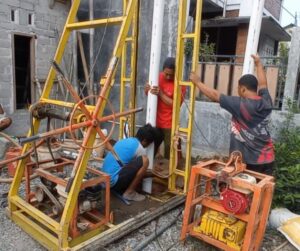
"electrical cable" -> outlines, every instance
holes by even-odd
[[[46,142],[49,152],[54,163],[55,164],[57,164],[57,161],[54,156],[53,153],[51,146],[51,139],[50,137],[46,139]],[[50,127],[51,119],[49,115],[47,118],[47,132],[51,131],[50,130]]]
[[[164,251],[164,249],[163,249],[161,244],[158,238],[157,239],[158,235],[157,230],[158,222],[159,218],[157,218],[155,222],[155,226],[154,233],[155,234],[154,239],[156,239],[156,243],[157,242],[160,249],[160,250]]]
[[[195,120],[193,116],[192,119],[192,121],[195,125],[197,129],[200,133],[201,135],[207,143],[210,148],[213,149],[214,149],[214,150],[218,155],[222,156],[224,154],[222,154],[217,150],[215,148],[206,137],[205,135],[200,128],[200,127]],[[185,104],[188,111],[190,115],[192,115],[191,111],[187,103],[184,98],[183,96],[183,103]]]
[[[0,132],[0,135],[8,140],[16,146],[17,148],[22,149],[22,146],[14,140],[13,139],[12,137],[2,132]]]
[[[297,17],[291,13],[285,6],[284,8],[282,1],[278,0],[276,0],[276,1],[282,9],[286,11],[289,15],[295,19]]]
[[[90,71],[89,76],[82,88],[81,88],[79,96],[81,96],[83,93],[83,91],[86,86],[90,80],[91,74],[93,74],[96,63],[101,51],[103,44],[103,43],[106,33],[108,25],[108,22],[106,22],[104,29],[104,30],[99,47],[99,48]],[[109,3],[108,7],[107,18],[110,18],[111,14],[112,6],[112,0],[110,0]]]
[[[178,215],[177,215],[170,221],[164,225],[164,226],[157,230],[155,229],[154,233],[148,236],[135,247],[131,250],[135,251],[139,251],[144,249],[151,241],[155,239],[158,240],[157,237],[167,230],[169,228],[174,224],[176,223],[178,217],[181,213],[181,210]],[[158,241],[158,243],[160,247],[162,251],[163,249]]]

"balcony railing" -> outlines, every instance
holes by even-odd
[[[238,95],[237,91],[238,81],[242,75],[243,65],[243,56],[214,55],[201,55],[198,66],[197,71],[200,76],[201,80],[207,85],[212,88],[214,88],[226,95],[231,95],[236,96]],[[260,57],[265,67],[268,84],[269,91],[272,98],[275,109],[280,109],[282,105],[286,71],[286,64],[282,58],[278,57]],[[198,93],[196,95],[196,99],[210,101],[205,97]],[[189,62],[188,64],[188,70],[189,68]]]

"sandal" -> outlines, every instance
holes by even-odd
[[[141,201],[145,200],[146,197],[144,195],[140,194],[135,191],[127,194],[123,194],[123,198],[130,201]]]

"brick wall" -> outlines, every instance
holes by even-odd
[[[229,10],[231,11],[226,11],[226,16],[227,18],[232,17],[238,17],[239,15],[239,10]]]
[[[52,59],[56,50],[58,40],[62,30],[69,11],[70,5],[62,3],[56,3],[53,9],[50,9],[46,0],[2,0],[0,3],[0,84],[0,103],[3,104],[5,111],[10,114],[14,112],[15,95],[13,78],[13,50],[12,45],[14,34],[27,35],[35,37],[34,46],[34,52],[35,77],[42,79],[46,79],[50,65],[50,59]],[[34,25],[28,25],[28,15],[33,14]],[[15,22],[11,22],[11,11],[15,9]]]
[[[247,40],[248,30],[248,24],[240,24],[238,28],[237,40],[236,51],[235,55],[244,55],[245,53]],[[237,61],[237,63],[241,63],[243,62],[243,58],[238,58]]]
[[[282,0],[265,0],[265,7],[278,21],[280,18],[281,10]]]

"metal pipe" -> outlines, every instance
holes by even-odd
[[[2,132],[0,132],[0,136],[1,136],[5,138],[15,145],[17,148],[22,149],[22,146],[16,142],[8,135]]]
[[[33,136],[25,138],[24,138],[20,140],[21,144],[27,143],[29,142],[33,142],[39,139],[49,138],[49,137],[57,135],[70,131],[70,126],[66,126],[66,127],[59,128],[48,132],[37,134]],[[97,119],[98,124],[99,123],[104,122],[117,118],[129,115],[133,113],[139,112],[143,110],[143,108],[135,108],[137,109],[133,109],[126,111],[102,117],[103,118]],[[78,129],[85,127],[89,127],[93,125],[93,123],[90,119],[86,121],[75,124],[71,126],[72,131]]]
[[[89,50],[89,71],[90,69],[89,78],[89,89],[95,96],[97,91],[94,87],[94,74],[93,70],[94,58],[94,35],[95,31],[92,27],[89,31],[89,45],[90,43]],[[94,20],[94,0],[89,0],[89,18],[90,20]],[[87,79],[86,81],[88,81]]]
[[[154,2],[152,30],[151,49],[150,56],[149,79],[149,84],[152,88],[158,86],[160,61],[162,38],[162,32],[163,24],[164,8],[165,0],[155,0]],[[157,101],[158,99],[157,95],[154,95],[149,92],[148,94],[146,122],[152,124],[150,125],[156,126]],[[153,169],[154,149],[154,144],[151,144],[147,149],[147,155],[149,159],[149,169]],[[152,187],[152,178],[143,181],[143,188],[146,192],[151,193]]]
[[[225,19],[226,15],[227,5],[227,0],[224,0],[223,9],[223,16]]]
[[[158,236],[164,232],[174,224],[178,221],[178,216],[171,221],[150,235],[141,242],[139,242],[141,243],[132,250],[134,251],[138,251],[143,250],[143,248],[147,246],[151,241],[158,237]]]
[[[244,61],[243,68],[243,75],[246,74],[253,74],[254,70],[254,62],[251,57],[251,54],[255,54],[257,53],[259,37],[261,28],[261,24],[262,20],[264,5],[265,0],[253,0],[253,7],[250,20],[248,33],[247,42]]]
[[[4,183],[9,184],[13,182],[14,178],[0,178],[0,183]],[[30,180],[37,178],[38,176],[37,174],[33,174],[30,176]],[[23,177],[22,180],[22,182],[25,181],[25,177]]]
[[[7,159],[0,161],[0,169],[9,163],[20,160],[21,159],[23,159],[29,156],[34,150],[32,147],[31,149],[24,153],[24,154],[13,158]],[[37,147],[43,144],[44,143],[43,139],[41,142],[37,143]]]

